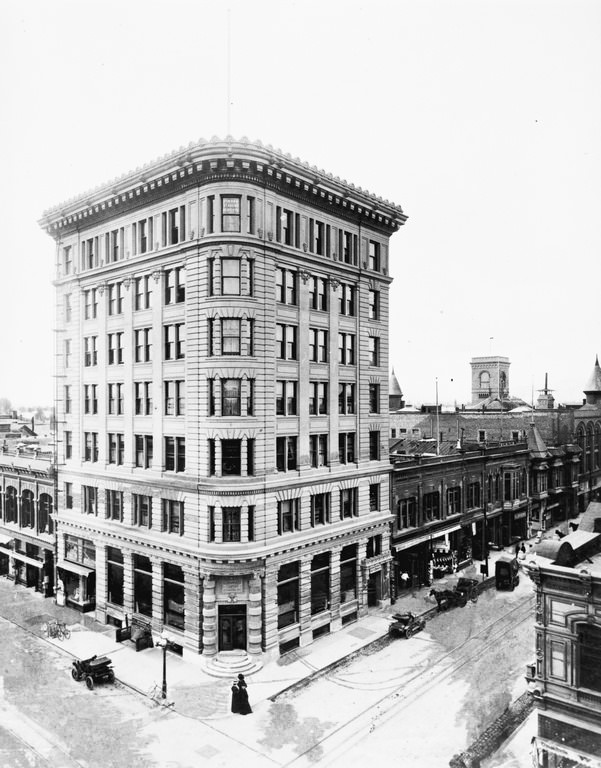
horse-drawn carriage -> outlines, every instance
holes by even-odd
[[[469,600],[476,602],[478,598],[478,593],[477,580],[463,577],[460,577],[457,583],[453,589],[449,589],[437,590],[432,588],[428,594],[436,599],[438,611],[445,611],[455,606],[464,607]]]
[[[392,622],[389,627],[389,634],[392,636],[398,636],[408,638],[412,636],[424,628],[426,623],[425,619],[416,616],[411,612],[400,614],[392,614]]]

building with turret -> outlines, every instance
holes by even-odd
[[[156,633],[166,630],[179,651],[213,657],[223,651],[245,651],[253,661],[314,641],[389,599],[388,321],[390,276],[389,239],[407,220],[400,207],[273,148],[230,139],[195,143],[47,211],[40,222],[56,245],[57,406],[60,434],[57,521],[58,576],[67,601],[118,627],[133,617]]]

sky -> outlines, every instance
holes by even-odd
[[[18,407],[53,403],[54,243],[36,224],[44,210],[200,138],[231,136],[262,141],[402,206],[409,220],[391,239],[390,360],[408,402],[434,402],[437,379],[440,402],[470,402],[470,358],[494,353],[510,358],[509,391],[529,402],[547,376],[559,402],[579,402],[601,346],[598,318],[601,239],[601,4],[596,0],[311,0],[195,0],[102,0],[4,0],[0,5],[0,161],[5,180],[0,189],[5,235],[0,261],[2,268],[0,394]],[[228,109],[228,26],[230,56]]]

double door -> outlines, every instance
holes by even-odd
[[[247,628],[246,605],[223,605],[219,607],[218,615],[219,619],[219,651],[246,650],[247,644]]]

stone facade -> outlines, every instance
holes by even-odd
[[[156,632],[165,627],[184,652],[210,655],[237,648],[256,656],[307,643],[367,610],[367,604],[387,600],[389,575],[388,346],[389,237],[406,221],[401,209],[269,147],[218,140],[190,146],[44,214],[41,224],[57,242],[58,412],[60,426],[58,530],[59,573],[85,575],[84,608],[94,608],[98,619],[119,624],[133,614],[147,618]],[[340,569],[346,592],[355,596],[340,604]]]

